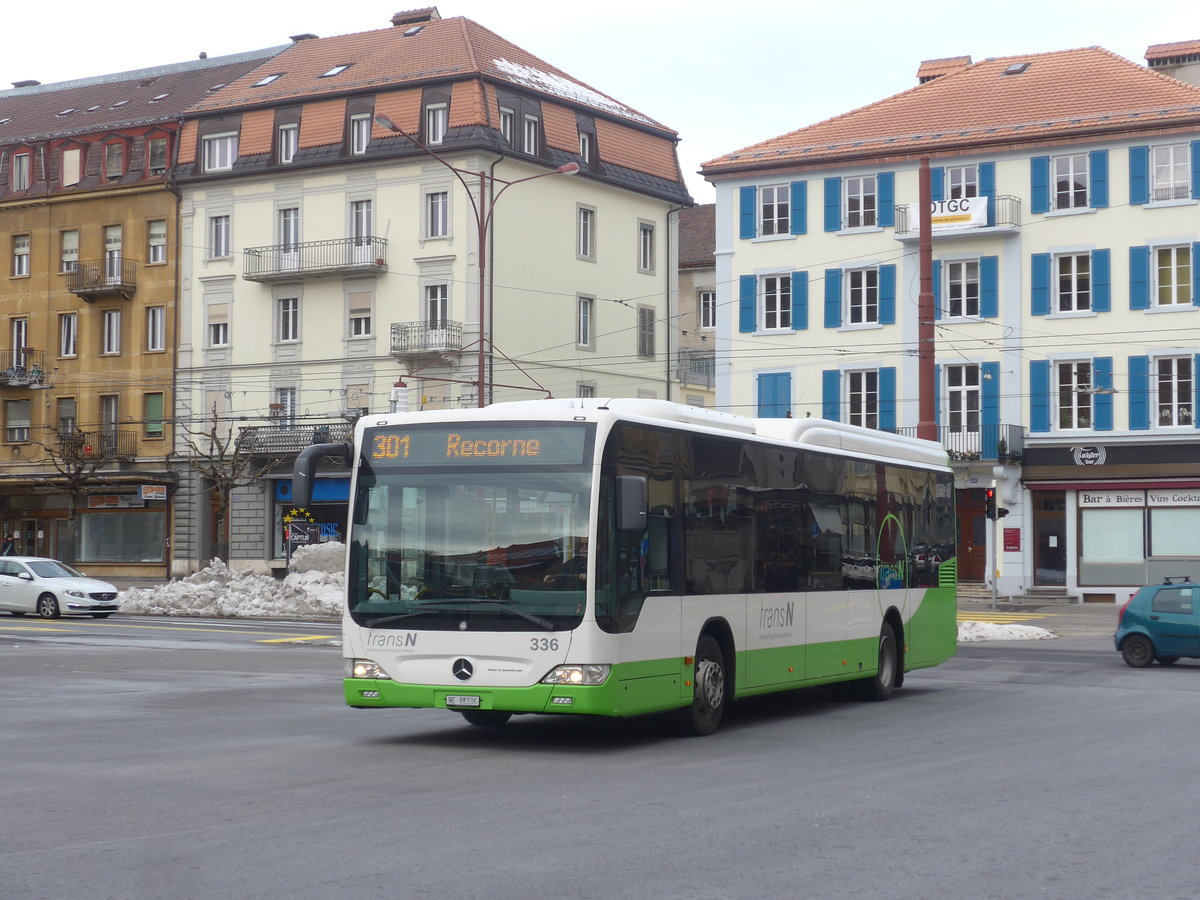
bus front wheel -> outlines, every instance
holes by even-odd
[[[505,725],[512,716],[512,712],[507,712],[492,710],[462,710],[461,714],[467,723],[481,727],[499,727]]]
[[[681,711],[683,728],[686,734],[698,736],[709,735],[717,729],[723,716],[727,694],[727,673],[724,663],[723,653],[719,644],[712,636],[706,634],[700,638],[695,657],[694,698],[692,704]]]
[[[878,658],[878,665],[876,673],[865,685],[866,699],[884,701],[890,699],[898,683],[899,657],[894,630],[890,623],[884,622],[879,639]]]

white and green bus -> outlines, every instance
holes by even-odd
[[[817,419],[750,419],[661,401],[581,399],[503,403],[476,410],[445,410],[363,417],[351,445],[315,445],[297,458],[293,499],[303,506],[322,456],[343,456],[352,473],[344,620],[345,700],[353,708],[445,708],[476,725],[502,725],[514,714],[563,713],[621,717],[675,711],[688,733],[709,734],[735,698],[842,681],[869,697],[886,700],[910,670],[937,665],[954,654],[956,642],[953,476],[937,444]]]

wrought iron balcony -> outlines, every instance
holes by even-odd
[[[63,430],[51,429],[56,440],[60,452],[65,456],[77,458],[82,461],[97,460],[102,461],[114,459],[134,459],[137,454],[139,432],[132,430],[126,430],[104,428],[98,431],[83,431],[72,429]]]
[[[100,260],[86,260],[77,262],[74,269],[68,273],[68,290],[88,302],[94,302],[98,297],[119,296],[130,300],[136,290],[138,261],[124,257],[111,257]]]
[[[946,448],[951,461],[984,460],[988,461],[1015,462],[1020,461],[1024,448],[1025,428],[1017,425],[981,425],[975,430],[954,429],[948,426],[938,426],[938,440]],[[895,433],[906,436],[915,437],[918,430],[914,425],[895,428]]]
[[[710,389],[715,386],[715,351],[679,350],[677,364],[677,380],[684,385],[695,385]]]
[[[997,228],[1005,230],[1012,230],[1021,227],[1021,205],[1019,196],[1002,195],[990,198],[988,206],[988,217],[986,225],[969,225],[953,228],[935,228],[932,235],[935,240],[946,237],[976,233],[983,228]],[[908,205],[903,204],[895,206],[895,238],[905,240],[915,240],[919,238],[919,221],[914,221]]]
[[[387,272],[387,240],[379,237],[347,238],[249,248],[244,250],[244,267],[243,278],[250,281],[265,282],[292,280],[299,278],[339,275]]]
[[[0,350],[0,387],[26,388],[39,389],[50,386],[46,384],[45,359],[45,351],[24,348],[16,350]]]
[[[352,440],[353,426],[344,419],[324,422],[285,423],[263,426],[248,426],[240,428],[237,440],[237,446],[240,452],[263,455],[275,455],[294,454],[313,444],[328,443]]]
[[[417,322],[391,323],[391,352],[394,357],[411,359],[428,356],[440,356],[462,351],[462,323],[449,321],[433,322]]]

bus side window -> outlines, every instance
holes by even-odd
[[[645,562],[647,589],[651,591],[665,591],[671,589],[670,555],[670,538],[672,515],[669,508],[660,506],[653,509],[648,517],[647,528],[647,549]]]

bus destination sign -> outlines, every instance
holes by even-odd
[[[576,425],[563,425],[540,423],[494,423],[496,424],[440,426],[420,425],[410,427],[392,426],[369,429],[364,437],[363,455],[376,464],[408,466],[505,465],[578,465],[584,463],[590,429]]]

